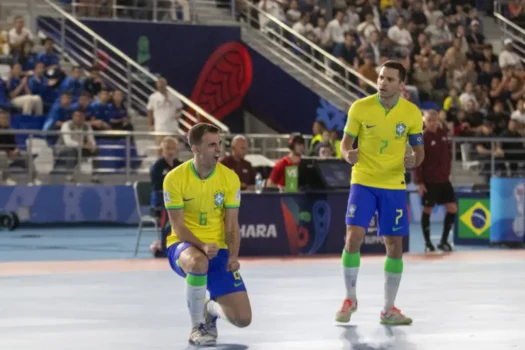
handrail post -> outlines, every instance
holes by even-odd
[[[158,0],[154,0],[153,3],[153,22],[157,22],[158,6],[157,4]]]
[[[125,161],[126,165],[125,164],[126,174],[126,183],[129,183],[130,179],[131,163],[131,137],[130,135],[126,135],[126,157]]]
[[[77,151],[78,153],[77,164],[75,168],[74,175],[75,179],[80,173],[81,175],[81,170],[82,156],[83,146],[82,142],[79,142],[78,145]],[[79,134],[76,132],[74,132],[74,134]],[[83,135],[83,131],[82,134],[80,135]],[[77,178],[76,180],[78,180]]]
[[[456,151],[457,151],[456,147],[456,143],[454,139],[452,139],[452,165],[451,174],[452,182],[455,183],[456,177],[456,171],[453,169],[456,167],[454,167],[456,160]]]
[[[231,15],[233,20],[235,20],[236,16],[236,0],[230,0],[231,8]]]
[[[112,0],[112,15],[113,19],[117,19],[118,18],[117,11],[117,0]]]
[[[33,142],[33,135],[29,133],[27,140],[27,159],[28,179],[28,183],[34,182],[33,181],[34,177],[33,160],[32,148]]]
[[[494,141],[491,141],[491,173],[490,175],[491,177],[494,176],[495,172],[495,154],[494,156],[495,149],[495,145]]]
[[[65,43],[66,39],[65,40],[66,30],[65,28],[66,24],[66,19],[65,17],[61,17],[59,21],[61,27],[60,28],[60,42],[61,48],[63,48],[65,47]],[[61,59],[64,59],[65,54],[65,50],[63,49],[60,51]]]
[[[133,84],[132,80],[131,67],[128,61],[127,66],[126,74],[127,76],[127,89],[126,96],[127,106],[126,106],[128,109],[131,108],[132,102],[132,96],[131,98],[132,90],[132,84]]]

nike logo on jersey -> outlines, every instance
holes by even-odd
[[[377,125],[366,125],[366,127],[367,129],[375,127]]]
[[[186,202],[193,200],[195,198],[183,198],[183,201]]]

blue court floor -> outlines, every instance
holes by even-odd
[[[241,272],[250,294],[254,318],[249,328],[237,329],[228,324],[219,322],[219,344],[215,349],[245,350],[340,349],[368,350],[485,349],[489,350],[525,349],[525,254],[521,251],[506,251],[487,249],[474,251],[463,249],[452,254],[408,254],[397,304],[406,314],[414,318],[413,326],[387,327],[379,325],[379,312],[383,303],[383,257],[363,257],[357,288],[360,308],[348,326],[334,324],[333,317],[344,296],[344,287],[339,258],[295,260],[242,260]],[[184,281],[169,270],[165,261],[149,259],[129,260],[134,244],[134,230],[114,229],[45,229],[0,233],[0,300],[0,350],[112,350],[195,349],[186,343],[190,329],[185,300]],[[147,247],[152,239],[151,235],[144,239],[142,258],[148,258]],[[416,251],[422,252],[422,242],[412,239]],[[64,268],[55,271],[57,264]]]

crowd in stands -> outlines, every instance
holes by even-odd
[[[122,91],[110,91],[105,84],[97,67],[91,67],[88,74],[80,67],[73,67],[69,73],[60,66],[60,57],[54,50],[54,41],[50,38],[44,38],[39,46],[39,40],[25,25],[23,18],[19,16],[14,19],[13,29],[0,35],[3,41],[0,65],[7,67],[5,76],[0,76],[0,106],[4,115],[9,113],[11,127],[20,118],[35,117],[32,125],[43,130],[60,130],[64,132],[83,130],[88,132],[110,130],[133,130],[128,111]],[[96,154],[97,142],[93,136],[75,136],[65,133],[53,140],[48,138],[48,142],[54,143],[55,158],[64,158],[63,167],[70,169],[77,167],[79,155],[78,149],[82,149],[82,157],[92,156]],[[4,150],[14,145],[7,145],[8,141],[14,141],[3,136],[0,143],[0,150]],[[13,179],[6,179],[4,170],[4,182],[13,183]],[[74,176],[70,175],[69,180],[74,181]],[[98,182],[98,177],[94,176],[93,181]],[[38,51],[34,48],[42,46]]]

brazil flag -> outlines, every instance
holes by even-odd
[[[490,240],[490,199],[476,199],[460,198],[458,205],[458,216],[459,220],[458,225],[458,238],[463,239],[471,239]]]

